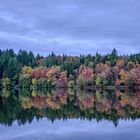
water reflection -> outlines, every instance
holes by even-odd
[[[98,122],[104,119],[113,122],[114,125],[117,126],[120,119],[127,120],[134,120],[140,117],[140,91],[135,92],[129,91],[121,92],[123,91],[98,91],[100,90],[92,91],[87,91],[67,89],[63,89],[35,91],[35,90],[32,91],[24,89],[18,90],[10,90],[12,91],[4,90],[0,91],[0,123],[7,126],[12,126],[13,122],[17,121],[19,126],[27,123],[31,123],[35,118],[38,120],[44,118],[46,118],[52,122],[56,120],[79,119],[95,120]]]

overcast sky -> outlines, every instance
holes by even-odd
[[[0,49],[12,48],[17,51],[20,49],[31,50],[35,53],[40,53],[44,55],[52,52],[52,51],[58,54],[63,54],[63,53],[71,55],[88,54],[94,54],[97,52],[104,54],[110,52],[114,48],[116,48],[120,54],[135,53],[140,52],[140,0],[0,0]]]

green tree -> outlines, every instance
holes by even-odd
[[[82,88],[84,86],[85,82],[85,80],[83,76],[81,75],[79,75],[77,80],[78,86],[78,87]]]
[[[74,88],[74,81],[72,79],[70,82],[69,80],[68,87],[70,88]]]
[[[25,74],[21,76],[20,75],[19,82],[20,87],[26,88],[30,88],[31,83],[31,79],[29,74]]]
[[[10,58],[8,62],[7,69],[7,75],[10,79],[14,78],[14,77],[19,71],[19,66],[16,58],[14,57],[15,58]]]
[[[11,83],[9,78],[3,78],[2,81],[2,87],[8,89],[10,87]]]
[[[100,76],[98,76],[96,80],[96,85],[99,86],[104,86],[105,85],[105,81],[104,77]]]

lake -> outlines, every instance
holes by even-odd
[[[0,140],[39,140],[71,140],[75,139],[82,140],[94,140],[92,139],[101,140],[140,140],[140,135],[139,131],[140,129],[140,91],[105,91],[103,90],[89,91],[66,89],[47,90],[37,91],[31,91],[26,89],[14,90],[5,90],[3,89],[0,93]]]

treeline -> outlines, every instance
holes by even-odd
[[[70,56],[64,55],[60,56],[53,53],[45,57],[39,55],[39,54],[35,56],[32,52],[28,52],[24,50],[20,50],[17,54],[11,49],[7,50],[0,50],[0,79],[1,87],[7,88],[11,86],[18,86],[26,88],[30,88],[30,87],[34,88],[51,87],[77,87],[84,88],[96,86],[96,87],[107,86],[114,86],[118,87],[123,86],[129,87],[136,86],[140,86],[140,53],[138,54],[127,55],[119,56],[116,50],[114,48],[111,53],[106,55],[101,55],[97,53],[95,56],[90,55]]]

